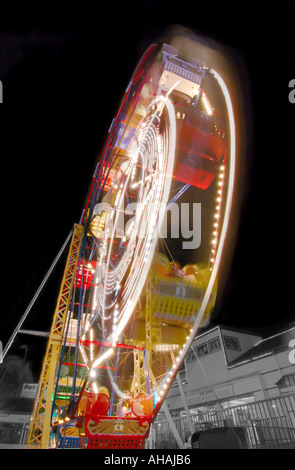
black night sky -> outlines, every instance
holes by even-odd
[[[99,10],[79,10],[72,6],[69,11],[55,13],[50,9],[24,17],[20,11],[0,19],[0,79],[3,84],[3,101],[0,132],[2,209],[1,239],[2,297],[0,316],[0,340],[5,344],[74,223],[78,222],[97,157],[102,147],[109,127],[136,64],[147,46],[164,35],[168,27],[177,24],[190,28],[193,32],[220,42],[231,54],[241,76],[241,96],[245,103],[244,115],[239,118],[244,130],[242,146],[244,151],[236,184],[235,223],[239,221],[237,235],[229,235],[231,265],[227,272],[224,290],[218,302],[214,322],[243,328],[278,329],[293,319],[295,306],[294,283],[294,189],[295,159],[294,151],[295,105],[288,101],[290,80],[295,78],[294,2],[238,1],[179,2],[139,1],[111,2],[110,7],[99,4]],[[63,269],[62,261],[51,278],[23,327],[38,330],[49,330]],[[44,348],[44,340],[34,340],[39,349],[29,349],[30,358],[39,368]],[[33,339],[23,335],[18,337],[14,349]]]

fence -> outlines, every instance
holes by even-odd
[[[238,406],[207,412],[198,411],[197,415],[192,415],[192,418],[195,430],[204,430],[210,426],[218,427],[231,426],[243,427],[246,431],[249,448],[256,449],[295,449],[295,394],[292,394],[250,403],[246,405]],[[167,449],[178,449],[177,444],[168,422],[169,421],[156,421],[152,427],[152,432],[149,441],[152,448]],[[29,423],[8,423],[0,422],[0,444],[9,446],[15,444],[24,444],[28,428]],[[187,417],[175,418],[174,423],[181,438],[184,443],[188,442],[191,435]]]
[[[29,426],[29,422],[0,422],[0,444],[2,448],[6,446],[8,449],[12,445],[24,445],[26,441],[26,438]]]
[[[195,430],[204,430],[209,427],[215,427],[236,426],[245,428],[249,447],[253,449],[295,449],[295,394],[291,394],[283,396],[250,403],[246,405],[238,406],[207,412],[198,411],[192,418]],[[152,445],[155,448],[169,449],[178,448],[177,444],[168,422],[169,421],[157,421],[153,424]],[[187,443],[191,435],[187,417],[175,418],[174,422],[183,443]]]

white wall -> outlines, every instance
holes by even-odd
[[[242,363],[234,367],[227,366],[224,349],[223,347],[219,350],[190,362],[186,362],[186,368],[188,383],[183,386],[188,406],[204,404],[218,400],[225,400],[230,397],[248,395],[253,395],[255,400],[260,400],[281,394],[276,384],[283,375],[295,373],[295,365],[291,364],[288,357],[290,350],[286,350],[273,354],[270,350],[269,354],[255,360]],[[193,343],[193,347],[195,348],[217,337],[222,335],[238,337],[241,347],[239,355],[245,352],[260,340],[260,336],[250,335],[225,329],[220,330],[218,327],[196,338]],[[184,409],[178,386],[174,386],[170,391],[166,399],[170,410]],[[235,351],[230,351],[229,355],[234,356]]]

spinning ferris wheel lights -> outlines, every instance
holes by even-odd
[[[229,92],[223,79],[212,67],[188,58],[187,52],[164,44],[150,47],[134,73],[112,125],[95,171],[78,230],[75,234],[74,252],[70,251],[65,278],[70,280],[60,288],[62,305],[67,291],[66,306],[62,306],[61,332],[55,358],[60,354],[58,371],[53,370],[48,356],[49,385],[47,372],[43,374],[42,389],[36,410],[40,409],[45,401],[54,419],[60,424],[61,417],[72,415],[70,427],[54,427],[53,446],[75,445],[86,448],[129,446],[142,447],[151,425],[162,404],[200,326],[210,319],[217,293],[217,276],[224,247],[232,202],[236,150],[234,116]],[[200,243],[193,246],[178,223],[184,221],[184,206],[188,208],[187,218],[199,216],[199,224],[192,227],[198,230]],[[29,435],[29,442],[46,441],[37,411]],[[163,223],[167,223],[168,208],[171,213],[165,236],[161,235]],[[53,403],[48,398],[55,388]],[[57,336],[51,336],[49,344],[53,344]],[[47,433],[48,419],[47,413],[44,420]],[[196,202],[201,209],[196,211]]]

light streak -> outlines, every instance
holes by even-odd
[[[217,191],[217,195],[218,195],[216,199],[217,205],[216,203],[214,218],[216,221],[220,218],[221,214],[221,206],[223,190],[222,188],[224,183],[224,174],[225,166],[221,165],[219,169],[219,181],[217,187],[218,187]],[[218,230],[219,224],[216,222],[213,225],[214,229],[212,234],[214,238],[213,237],[212,243],[213,247],[211,250],[211,260],[210,258],[211,268],[210,268],[212,271],[212,265],[214,264],[215,260],[215,256],[216,252],[215,247],[217,245],[218,241]]]
[[[90,360],[92,363],[93,359],[93,330],[91,327],[90,332],[90,342],[91,340],[90,347]]]
[[[202,92],[202,100],[206,110],[207,113],[210,117],[213,113],[213,109],[209,101],[207,96],[203,90]]]
[[[223,93],[225,100],[229,119],[230,139],[230,155],[228,184],[226,198],[226,203],[224,217],[219,242],[216,253],[215,261],[211,273],[210,279],[207,286],[196,320],[189,336],[189,340],[187,340],[180,354],[171,368],[175,370],[179,361],[184,358],[187,353],[200,325],[211,295],[217,275],[220,263],[228,227],[232,204],[233,197],[234,181],[236,158],[236,134],[233,107],[228,89],[223,79],[216,71],[212,69],[211,72],[216,79]],[[164,391],[160,396],[164,399]],[[223,176],[219,181],[223,183]]]
[[[107,351],[100,356],[92,363],[91,368],[91,373],[95,367],[99,365],[105,360],[111,356],[113,354],[114,350],[113,348],[109,348]]]
[[[116,320],[113,324],[113,329],[109,341],[116,342],[127,323],[133,311],[145,282],[152,259],[157,240],[157,229],[161,224],[168,199],[174,161],[176,130],[175,115],[173,106],[169,99],[161,96],[156,98],[150,106],[154,110],[143,123],[144,129],[140,129],[141,139],[138,143],[138,152],[131,146],[133,155],[137,154],[142,162],[142,172],[140,182],[131,180],[131,174],[134,174],[134,167],[130,164],[126,171],[124,187],[120,189],[120,200],[117,194],[116,205],[122,203],[125,194],[132,181],[132,186],[137,185],[139,190],[137,198],[140,204],[126,234],[130,236],[124,253],[116,267],[110,269],[111,249],[113,244],[117,220],[116,216],[108,245],[108,250],[106,260],[106,274],[104,280],[104,293],[102,311],[104,312],[107,307],[106,300],[106,295],[111,294],[123,279],[133,257],[130,273],[124,285],[124,293],[121,299],[120,311],[117,312]],[[154,122],[158,119],[159,109],[162,113],[166,105],[169,124],[169,132],[163,136],[157,132]],[[136,240],[139,233],[144,233],[142,239]],[[157,171],[153,170],[156,162]],[[164,146],[163,137],[167,141]],[[166,148],[166,153],[162,150]],[[145,174],[149,170],[150,174]]]

